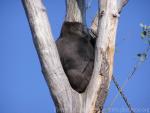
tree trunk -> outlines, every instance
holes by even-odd
[[[99,7],[101,7],[101,11],[100,8],[97,15],[95,18],[91,27],[93,31],[97,34],[97,38],[95,52],[95,61],[94,68],[91,80],[85,92],[83,93],[79,93],[72,89],[62,67],[59,57],[55,42],[52,35],[51,30],[46,12],[46,9],[43,4],[41,0],[23,0],[23,3],[32,33],[33,39],[34,44],[38,54],[43,74],[46,80],[52,96],[55,104],[57,113],[101,113],[102,111],[103,105],[106,98],[108,89],[112,74],[113,66],[113,60],[115,45],[116,30],[117,28],[119,14],[122,8],[126,4],[127,0],[120,0],[120,2],[116,2],[119,0],[99,0]],[[65,21],[76,22],[80,22],[86,25],[85,16],[85,0],[66,0],[66,14]]]

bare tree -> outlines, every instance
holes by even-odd
[[[97,14],[92,24],[91,29],[97,36],[96,46],[95,51],[95,60],[93,73],[89,85],[84,93],[79,93],[72,89],[62,67],[59,57],[57,49],[53,37],[47,16],[46,9],[43,4],[41,0],[23,0],[23,5],[25,9],[28,19],[32,33],[33,39],[34,44],[38,54],[43,74],[46,80],[52,96],[55,104],[57,113],[101,113],[106,97],[108,92],[109,84],[111,80],[113,69],[113,59],[114,55],[115,43],[116,33],[119,15],[121,11],[123,6],[127,3],[127,0],[99,0],[99,9]],[[86,25],[86,13],[85,0],[66,0],[66,12],[65,21],[74,22],[80,22]]]

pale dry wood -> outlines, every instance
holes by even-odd
[[[80,94],[73,90],[70,85],[66,76],[62,68],[56,46],[52,35],[51,30],[45,8],[41,0],[23,0],[23,4],[26,12],[32,33],[33,39],[40,61],[42,69],[43,74],[46,80],[56,106],[56,112],[59,113],[98,113],[102,112],[102,108],[107,95],[109,85],[111,78],[113,66],[113,59],[115,44],[115,40],[116,32],[118,21],[118,11],[117,0],[103,0],[99,2],[102,7],[94,21],[95,23],[92,28],[98,36],[96,46],[95,55],[95,63],[92,78],[89,85],[87,89],[84,93]],[[85,0],[66,0],[67,10],[65,21],[78,22],[85,23]],[[98,30],[96,29],[98,25]]]
[[[91,29],[94,35],[97,37],[98,33],[97,34],[98,22],[98,13],[97,13],[93,20],[91,25]],[[95,38],[95,37],[94,36],[94,38]]]
[[[88,97],[87,99],[91,98],[87,106],[92,106],[93,104],[93,110],[90,107],[90,112],[93,113],[93,111],[98,112],[101,112],[98,110],[102,110],[102,109],[105,99],[106,98],[109,84],[112,73],[113,57],[114,53],[115,41],[116,31],[118,20],[118,19],[114,14],[118,13],[117,10],[117,1],[115,0],[101,0],[103,1],[99,1],[100,7],[102,4],[102,7],[98,15],[99,16],[98,21],[98,37],[96,42],[95,59],[94,71],[92,77],[92,78],[88,87],[87,93]]]
[[[128,2],[128,0],[118,0],[118,12],[120,13],[122,9]]]
[[[66,76],[63,70],[60,62],[58,53],[56,47],[55,42],[52,35],[50,26],[49,25],[48,17],[47,16],[45,7],[43,5],[42,0],[23,0],[23,4],[26,12],[32,33],[33,39],[34,44],[38,54],[42,69],[43,74],[51,91],[53,97],[55,102],[56,108],[60,108],[64,110],[64,112],[68,111],[65,109],[69,109],[68,112],[71,108],[67,106],[70,104],[72,100],[65,95],[72,95],[71,92],[71,88]]]
[[[86,24],[86,12],[85,14],[86,10],[86,7],[85,4],[86,6],[85,2],[87,1],[83,0],[66,0],[66,12],[65,21],[72,22],[79,22],[84,24],[85,26]]]
[[[127,3],[127,0],[120,0],[119,2],[116,0],[101,0],[100,2],[99,0],[100,6],[101,8],[99,12],[92,23],[91,28],[94,33],[96,33],[96,37],[97,35],[98,37],[96,45],[96,53],[94,70],[93,77],[94,80],[90,82],[92,87],[90,88],[92,89],[97,85],[97,86],[95,89],[97,90],[94,97],[93,95],[95,94],[91,94],[93,97],[94,98],[96,98],[95,107],[92,108],[96,110],[94,110],[92,111],[101,112],[96,108],[100,108],[102,110],[107,94],[113,71],[113,64],[114,60],[113,59],[114,55],[115,45],[116,34],[118,22],[119,14],[124,5]],[[98,86],[97,84],[95,86],[93,83],[97,83],[99,82],[100,85]],[[90,89],[88,93],[90,93],[90,91],[94,93],[95,92],[91,90]],[[95,68],[99,69],[97,72]],[[91,102],[92,105],[95,102]],[[96,74],[99,72],[99,75]],[[95,75],[95,79],[94,77]],[[90,85],[88,86],[90,87]],[[118,5],[119,4],[121,5]]]

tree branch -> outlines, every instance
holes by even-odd
[[[91,101],[87,99],[89,101],[90,101],[88,106],[94,104],[93,111],[96,111],[93,113],[101,112],[107,95],[108,90],[112,75],[113,71],[113,61],[115,46],[116,33],[118,22],[119,13],[121,13],[118,10],[118,4],[117,0],[99,0],[99,12],[94,19],[94,20],[92,23],[91,28],[94,33],[96,33],[97,39],[96,43],[95,58],[95,62],[94,69],[93,73],[92,78],[88,87],[87,92],[88,98],[92,98]],[[128,2],[124,2],[123,4],[122,2],[122,8],[126,3]],[[95,102],[92,100],[96,100]]]
[[[85,26],[86,24],[86,13],[85,0],[66,0],[66,12],[65,21],[74,22],[79,22],[84,24]]]
[[[46,10],[42,2],[42,0],[22,0],[30,26],[32,32],[33,40],[35,46],[38,54],[42,69],[43,74],[46,80],[50,90],[51,90],[52,96],[55,102],[56,107],[64,108],[69,109],[67,104],[71,102],[70,101],[66,95],[71,95],[71,88],[67,78],[65,74],[61,65],[58,53],[56,47],[55,42],[52,35],[51,30],[46,12]]]
[[[97,31],[98,25],[98,13],[97,13],[93,20],[90,28],[92,33],[97,37],[98,35]]]
[[[118,12],[120,13],[122,9],[128,2],[128,0],[119,0],[118,3]]]

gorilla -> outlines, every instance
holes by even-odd
[[[81,23],[77,22],[64,22],[62,27],[60,35],[58,39],[56,42],[57,47],[61,62],[64,70],[70,83],[71,87],[75,90],[80,93],[84,92],[86,88],[89,83],[93,71],[94,63],[94,47],[95,42],[94,40],[88,32],[87,28]]]

